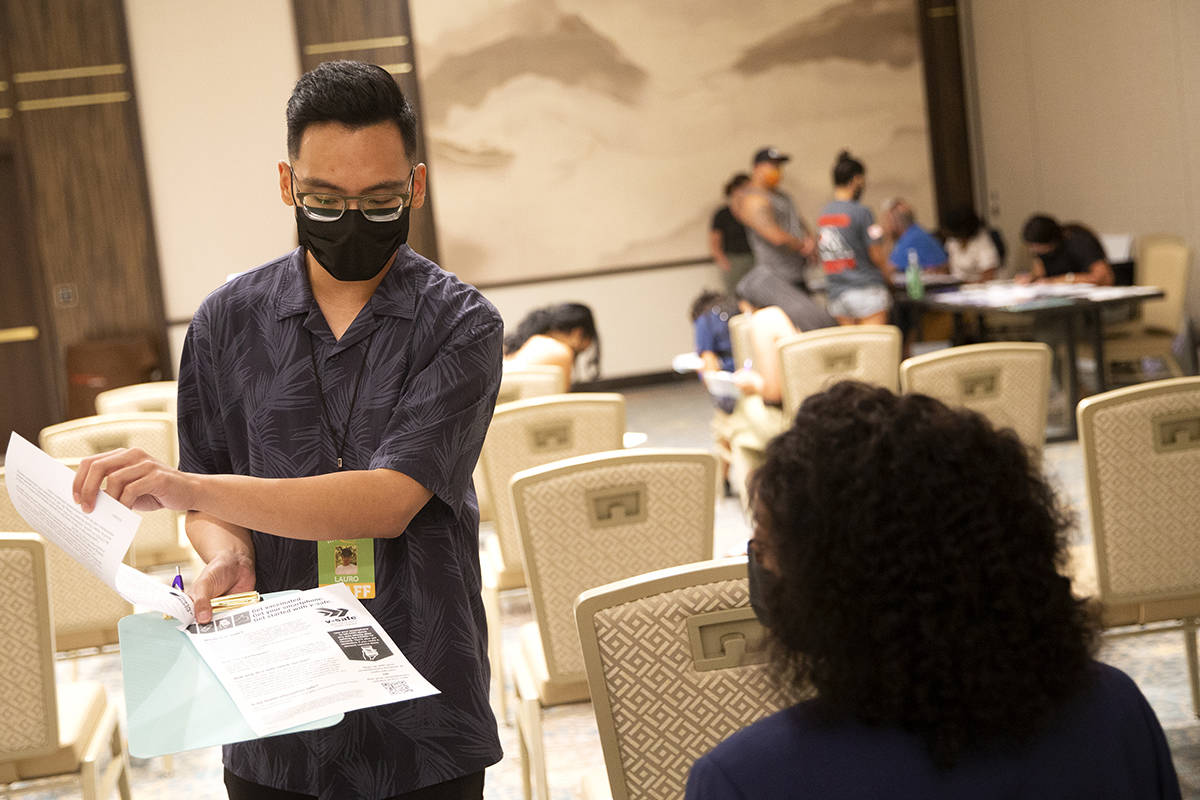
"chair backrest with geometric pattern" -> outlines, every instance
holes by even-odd
[[[1040,452],[1044,444],[1052,358],[1050,346],[1039,342],[995,342],[954,347],[907,359],[900,366],[900,383],[902,392],[929,395],[952,407],[965,407],[985,415],[997,428],[1012,428],[1026,445]]]
[[[899,368],[902,338],[898,327],[887,325],[864,325],[826,328],[796,334],[780,340],[777,346],[781,368],[784,417],[791,419],[805,398],[822,391],[842,380],[853,380],[881,386],[895,392],[899,387]]]
[[[158,412],[140,412],[99,415],[72,420],[47,427],[40,432],[39,444],[49,454],[58,459],[83,458],[117,448],[140,448],[152,457],[174,467],[178,462],[174,415]],[[136,555],[178,549],[179,537],[179,512],[162,509],[144,514],[134,541],[135,564],[146,566],[145,559],[138,559]]]
[[[551,681],[583,680],[583,665],[573,611],[574,600],[586,589],[659,569],[713,558],[717,457],[704,450],[670,449],[600,452],[555,462],[515,474],[511,486],[529,589]]]
[[[175,415],[177,403],[177,381],[158,381],[130,385],[104,391],[98,394],[95,399],[96,412],[101,415],[108,414],[138,412],[160,412]]]
[[[1136,245],[1136,258],[1137,280],[1139,284],[1157,286],[1165,291],[1162,299],[1144,301],[1141,307],[1141,321],[1148,328],[1173,333],[1178,332],[1184,316],[1184,308],[1188,290],[1191,254],[1190,248],[1182,237],[1166,234],[1151,234],[1138,237]]]
[[[61,652],[118,643],[117,624],[121,618],[133,613],[133,606],[56,545],[43,539],[56,646]],[[4,467],[0,467],[0,533],[26,532],[31,529],[12,504],[6,488]],[[70,466],[77,467],[77,460],[63,459]]]
[[[1105,611],[1106,624],[1121,624],[1122,619],[1148,622],[1200,614],[1200,462],[1200,377],[1184,377],[1146,383],[1088,397],[1079,404],[1077,414],[1096,560],[1099,592]]]
[[[625,429],[625,401],[623,395],[612,393],[572,393],[523,400],[496,406],[482,449],[479,464],[493,502],[497,539],[505,569],[521,569],[520,545],[509,487],[512,476],[522,470],[572,456],[622,448]]]
[[[568,388],[565,374],[560,367],[552,365],[531,365],[511,368],[506,365],[502,373],[501,383],[496,402],[497,405],[535,397],[565,393]]]
[[[7,533],[0,536],[0,645],[0,716],[5,721],[0,727],[0,762],[48,755],[59,749],[57,698],[53,656],[54,642],[50,619],[44,545],[35,534]]]
[[[576,604],[576,618],[613,800],[645,800],[682,797],[691,763],[732,733],[796,701],[777,685],[767,666],[764,631],[749,607],[745,557],[674,567],[583,592]]]

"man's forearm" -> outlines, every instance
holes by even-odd
[[[242,528],[302,540],[325,540],[343,538],[390,538],[400,535],[433,494],[409,477],[392,469],[349,471],[302,478],[270,479],[236,475],[195,475],[194,510]]]
[[[185,527],[188,537],[196,551],[205,562],[211,561],[221,551],[234,551],[253,560],[254,550],[250,531],[245,528],[229,523],[205,513],[196,511],[189,511],[186,516]]]

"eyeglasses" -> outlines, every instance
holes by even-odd
[[[357,208],[367,220],[374,222],[389,222],[399,218],[404,208],[410,204],[415,167],[410,172],[407,191],[403,193],[389,193],[349,196],[320,192],[295,192],[296,177],[293,168],[289,165],[292,181],[292,193],[295,201],[309,219],[322,222],[332,222],[340,219],[351,202],[357,203]]]

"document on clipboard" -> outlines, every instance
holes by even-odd
[[[72,498],[73,470],[14,432],[10,437],[5,459],[6,486],[15,508],[33,530],[56,545],[131,603],[168,614],[186,625],[194,621],[193,603],[184,592],[162,583],[122,562],[141,521],[140,516],[103,492],[99,493],[94,511],[86,514]]]

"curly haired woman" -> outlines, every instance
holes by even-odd
[[[752,485],[756,534],[751,543],[751,595],[772,635],[780,677],[818,695],[736,733],[696,763],[688,780],[688,800],[803,798],[1180,798],[1180,789],[1161,727],[1136,685],[1122,672],[1093,660],[1097,629],[1087,608],[1059,573],[1071,520],[1013,432],[996,430],[978,413],[948,408],[934,399],[845,382],[805,401],[790,429],[772,441]]]

